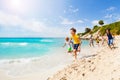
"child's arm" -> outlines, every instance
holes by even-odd
[[[81,43],[81,39],[78,35],[78,39]]]
[[[66,45],[66,43],[64,43],[63,47],[67,46]]]

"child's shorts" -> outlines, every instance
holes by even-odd
[[[68,52],[71,52],[72,51],[72,47],[69,47],[68,50]]]
[[[74,49],[77,50],[79,49],[77,48],[81,45],[79,44],[74,44]]]
[[[108,39],[108,45],[109,45],[113,44],[113,39]]]

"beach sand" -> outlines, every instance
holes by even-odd
[[[69,54],[62,53],[56,54],[49,56],[45,56],[41,58],[35,59],[29,61],[29,60],[25,62],[24,60],[12,60],[6,63],[1,63],[0,66],[0,80],[120,80],[120,40],[117,40],[116,43],[117,43],[116,46],[117,48],[113,50],[111,50],[106,46],[103,47],[103,46],[92,48],[94,47],[87,47],[82,49],[81,54],[79,54],[78,59],[78,61],[73,62],[73,56],[72,56]]]
[[[54,75],[48,78],[50,79],[47,80],[120,80],[120,40],[116,40],[116,48],[117,49],[111,50],[106,46],[101,48],[100,51],[94,52],[95,54],[96,52],[96,55],[83,58],[75,62],[73,62],[73,63],[62,70],[59,71]]]

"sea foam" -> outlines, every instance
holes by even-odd
[[[53,40],[47,39],[44,39],[40,40],[40,42],[53,42]]]
[[[29,44],[24,42],[22,43],[9,42],[3,42],[5,43],[0,43],[1,45],[10,46],[27,46]]]

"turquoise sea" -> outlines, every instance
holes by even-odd
[[[57,52],[57,50],[63,46],[64,42],[64,38],[0,38],[0,59],[11,59],[22,58],[26,58],[39,57],[44,55],[53,54],[51,53],[49,52],[55,52],[53,51]],[[84,40],[83,42],[82,40],[82,47],[86,47],[84,46],[88,45],[88,41]]]

